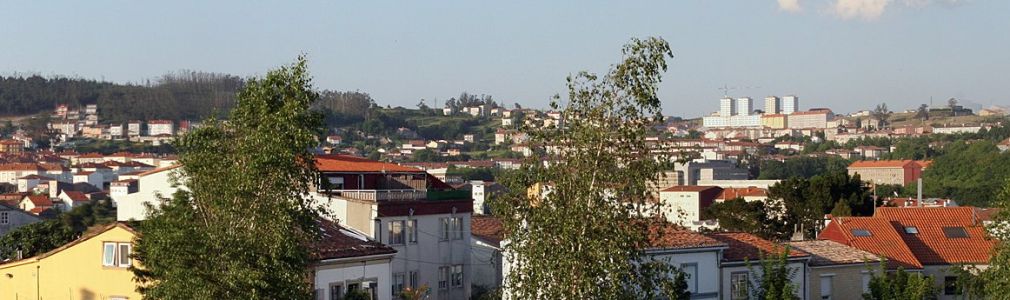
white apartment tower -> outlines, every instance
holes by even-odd
[[[799,111],[799,101],[797,96],[792,95],[788,96],[784,96],[782,99],[782,114],[791,114],[795,112]]]
[[[737,108],[734,102],[734,99],[729,97],[725,97],[720,100],[720,105],[719,116],[729,117],[737,114]]]
[[[781,99],[775,96],[769,96],[765,98],[764,110],[765,114],[778,114],[782,112],[782,103]]]
[[[737,98],[736,109],[736,115],[748,116],[752,114],[753,110],[753,100],[749,97]]]

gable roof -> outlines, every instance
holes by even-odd
[[[811,259],[808,263],[812,266],[826,266],[851,264],[872,263],[880,258],[874,254],[860,249],[836,242],[828,240],[812,240],[808,241],[799,241],[787,242],[791,247],[811,254]]]
[[[52,201],[48,195],[43,195],[30,195],[25,197],[25,199],[33,203],[37,207],[35,208],[42,207],[49,207],[54,205]]]
[[[785,250],[785,246],[763,239],[752,234],[739,232],[710,233],[708,236],[720,242],[727,244],[729,248],[724,251],[723,261],[730,261],[760,260],[764,256],[771,254],[779,254]],[[810,255],[802,250],[794,249],[789,249],[788,258],[794,258],[807,257]]]
[[[835,217],[819,235],[818,239],[830,240],[857,248],[878,255],[886,257],[888,268],[893,269],[899,267],[907,269],[922,269],[922,265],[888,221],[883,219],[868,217]],[[852,230],[864,230],[869,232],[869,236],[855,236]]]
[[[71,201],[82,202],[86,202],[91,200],[82,192],[78,191],[73,191],[65,190],[64,189],[63,194],[64,192]]]
[[[334,259],[396,253],[396,250],[379,242],[370,239],[364,234],[348,228],[343,227],[332,221],[323,219],[319,221],[322,237],[313,247],[315,258],[319,260]]]
[[[117,222],[104,225],[95,225],[84,232],[81,237],[64,245],[44,253],[25,259],[0,264],[0,268],[10,264],[17,264],[34,260],[35,261],[48,257],[102,234],[114,228],[121,228],[135,235],[138,233],[131,227],[125,223],[121,222]]]
[[[375,172],[397,172],[424,173],[419,169],[385,162],[370,160],[366,158],[339,154],[331,154],[327,155],[317,155],[315,158],[315,164],[318,170],[322,172],[362,172],[366,173]]]
[[[754,187],[747,187],[745,188],[723,188],[722,193],[716,198],[718,199],[729,200],[738,198],[749,197],[767,197],[768,193],[768,190],[762,188]]]

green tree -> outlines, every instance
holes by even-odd
[[[16,258],[18,251],[21,251],[22,257],[29,257],[47,252],[69,243],[93,226],[107,224],[115,221],[115,212],[109,201],[98,201],[77,206],[71,210],[61,214],[56,218],[26,225],[11,231],[0,237],[0,260]]]
[[[714,219],[718,221],[721,229],[728,231],[736,231],[752,233],[763,238],[775,240],[786,238],[790,232],[788,226],[780,219],[773,217],[768,213],[776,209],[769,209],[768,205],[763,201],[746,201],[741,198],[739,198],[718,203],[714,203],[703,212],[703,219]]]
[[[903,300],[936,299],[940,290],[934,285],[935,279],[931,276],[925,276],[919,273],[909,273],[900,268],[896,271],[889,274],[883,268],[882,262],[878,270],[874,272],[869,284],[869,292],[863,294],[863,299],[872,300]]]
[[[797,271],[789,267],[788,259],[790,250],[789,247],[784,247],[776,253],[768,255],[763,253],[760,262],[761,268],[760,272],[756,272],[748,260],[747,264],[751,274],[761,274],[760,278],[753,282],[750,291],[754,298],[764,300],[781,300],[800,299],[797,295],[797,287],[791,282]]]
[[[305,60],[300,57],[297,63],[270,71],[262,78],[251,79],[237,97],[237,104],[227,123],[211,119],[203,126],[179,139],[181,171],[176,183],[187,188],[164,200],[160,208],[153,206],[147,220],[139,226],[142,234],[136,240],[135,257],[144,268],[133,270],[145,299],[311,299],[312,291],[306,281],[310,253],[307,247],[318,238],[318,206],[305,194],[316,174],[310,149],[318,144],[318,136],[323,132],[321,116],[309,107],[320,96],[312,90]]]
[[[500,213],[508,242],[502,250],[513,266],[503,284],[511,299],[631,299],[676,297],[675,268],[661,262],[653,263],[645,254],[649,222],[635,221],[647,211],[659,211],[655,201],[650,201],[649,189],[669,165],[669,157],[652,149],[645,139],[653,126],[662,124],[661,104],[656,93],[668,56],[672,56],[668,43],[658,37],[642,40],[635,39],[623,49],[624,59],[603,76],[584,72],[568,78],[569,91],[566,105],[562,108],[556,95],[551,104],[551,109],[560,110],[567,123],[561,128],[522,128],[530,137],[529,145],[537,155],[504,180],[509,192],[491,201],[493,210]],[[549,164],[540,163],[540,157],[544,157]]]

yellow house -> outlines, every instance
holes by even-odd
[[[133,262],[130,256],[132,249],[132,242],[136,233],[133,229],[122,223],[116,223],[94,230],[75,241],[41,255],[0,265],[0,299],[60,299],[83,300],[101,300],[142,299],[136,290],[137,286],[133,279],[133,273],[127,269]]]

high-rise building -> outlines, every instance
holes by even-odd
[[[779,114],[782,110],[782,103],[781,99],[775,96],[769,96],[765,98],[764,111],[765,114]]]
[[[736,105],[737,105],[736,109],[737,115],[741,115],[746,116],[751,115],[753,111],[753,102],[751,98],[747,97],[739,98],[738,97]]]
[[[797,96],[792,95],[788,96],[784,96],[782,99],[782,114],[791,114],[795,112],[799,111],[799,101]]]
[[[727,97],[723,97],[725,98],[720,99],[720,105],[719,116],[726,116],[724,117],[732,116],[737,114],[737,108],[734,102],[734,99]]]

